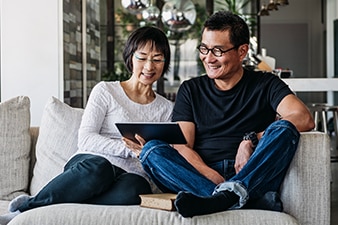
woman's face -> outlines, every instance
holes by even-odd
[[[133,69],[133,76],[136,76],[139,81],[144,84],[147,85],[151,84],[158,80],[161,76],[162,75],[165,62],[164,56],[162,52],[157,51],[154,46],[151,42],[148,42],[144,47],[137,49],[134,53],[132,57]]]

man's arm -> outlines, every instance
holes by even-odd
[[[203,175],[216,184],[218,184],[224,182],[224,179],[219,173],[208,166],[207,166],[197,152],[193,150],[194,143],[195,139],[195,124],[191,122],[178,122],[187,141],[187,145],[174,145],[174,147],[189,163]]]
[[[281,119],[287,120],[294,124],[298,131],[308,131],[314,128],[315,125],[312,116],[310,112],[303,102],[298,99],[294,94],[290,94],[285,97],[281,101],[277,108],[277,113],[280,115]],[[250,140],[243,140],[240,144],[238,150],[235,161],[235,170],[237,174],[247,162],[253,152],[253,148],[252,144]],[[263,131],[257,134],[258,141],[262,137]]]
[[[309,110],[304,103],[300,100],[294,95],[290,94],[285,97],[284,97],[280,103],[277,108],[277,112],[281,117],[281,119],[286,120],[294,124],[299,132],[306,131],[308,131],[314,128],[315,126],[312,116]]]

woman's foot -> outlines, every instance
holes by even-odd
[[[29,196],[25,194],[21,195],[15,198],[9,203],[8,210],[10,212],[16,212],[20,206],[21,206],[27,201],[30,199],[30,196]]]

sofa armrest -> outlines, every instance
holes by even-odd
[[[297,152],[292,162],[284,180],[281,191],[281,196],[284,206],[284,211],[293,216],[302,224],[313,225],[330,225],[330,180],[331,176],[330,163],[330,140],[327,134],[320,132],[302,132]]]

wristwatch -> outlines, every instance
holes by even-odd
[[[253,147],[254,148],[257,146],[258,142],[257,134],[253,131],[252,132],[246,133],[245,134],[243,137],[243,140],[251,140]]]

